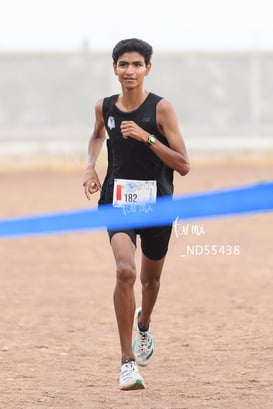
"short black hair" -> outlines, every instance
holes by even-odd
[[[127,52],[137,52],[144,57],[145,63],[147,65],[150,63],[153,52],[152,46],[146,42],[140,39],[136,38],[132,38],[128,39],[125,39],[118,42],[115,46],[112,53],[113,62],[116,64],[118,60],[121,55]]]

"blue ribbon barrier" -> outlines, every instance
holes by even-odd
[[[184,220],[216,217],[273,211],[273,182],[267,182],[258,184],[206,192],[196,194],[159,198],[156,204],[131,205],[120,208],[113,208],[112,205],[104,205],[99,208],[95,208],[32,216],[28,216],[17,218],[4,219],[0,220],[0,238],[60,233],[78,231],[98,230],[107,227],[111,229],[137,227],[143,227],[156,226],[172,223],[175,219]]]

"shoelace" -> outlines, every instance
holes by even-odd
[[[126,380],[131,377],[132,370],[134,372],[136,372],[135,362],[131,361],[133,362],[129,362],[123,365],[122,372],[122,376],[123,380]]]
[[[148,353],[149,352],[149,348],[151,344],[151,334],[150,336],[149,332],[143,332],[139,331],[138,336],[140,337],[140,341],[137,346],[137,349],[142,352],[144,353]]]

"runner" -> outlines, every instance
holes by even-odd
[[[89,142],[88,153],[88,165],[85,173],[83,185],[86,196],[90,200],[90,194],[100,191],[99,206],[110,203],[118,207],[150,200],[154,201],[159,197],[173,195],[173,174],[175,170],[184,177],[189,171],[189,160],[175,111],[171,103],[164,98],[146,90],[144,86],[145,77],[150,73],[151,68],[152,46],[143,40],[133,38],[122,40],[114,47],[112,55],[114,73],[121,84],[121,93],[100,99],[96,104],[95,109],[96,116],[94,130]],[[172,228],[170,224],[168,225],[145,228],[108,230],[110,242],[116,263],[116,285],[114,291],[114,304],[120,340],[121,354],[121,368],[119,386],[121,390],[142,389],[146,386],[137,366],[145,366],[149,364],[153,356],[155,348],[154,338],[151,332],[151,315],[157,299],[160,285],[160,279],[167,251]],[[142,255],[140,276],[142,287],[142,305],[136,309],[134,287],[136,276],[135,254],[138,235],[140,239]],[[108,151],[108,170],[102,186],[95,168],[96,162],[106,136]],[[136,331],[136,336],[132,344],[132,332],[133,324]]]

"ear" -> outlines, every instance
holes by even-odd
[[[152,63],[151,65],[151,61],[148,65],[147,63],[146,70],[145,76],[146,74],[146,77],[149,73],[151,69]]]
[[[113,66],[114,74],[117,75],[117,65],[114,61],[113,63]]]

